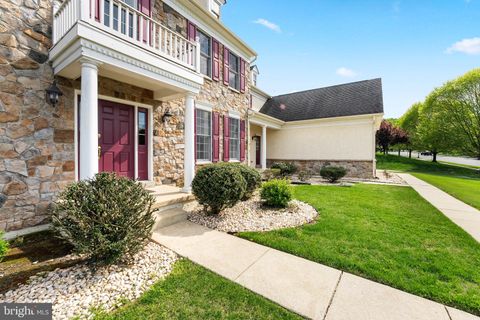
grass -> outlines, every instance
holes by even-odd
[[[114,319],[128,320],[133,319],[267,319],[303,319],[297,315],[258,295],[187,260],[180,260],[175,265],[172,273],[164,279],[156,283],[153,287],[137,300],[128,304],[111,314],[98,313],[95,319],[99,320]]]
[[[421,179],[439,188],[466,203],[480,210],[480,173],[474,169],[469,167],[445,164],[446,163],[435,163],[391,155],[381,155],[377,154],[377,169],[384,169],[408,172]]]
[[[402,290],[480,315],[480,244],[419,196],[413,189],[402,187],[360,184],[352,187],[322,186],[299,186],[294,188],[294,195],[298,199],[309,203],[319,211],[320,215],[316,223],[299,227],[267,232],[254,232],[240,233],[239,236],[268,246],[395,287]]]

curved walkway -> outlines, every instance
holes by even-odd
[[[456,224],[468,233],[480,243],[480,211],[468,205],[445,192],[434,186],[409,174],[401,173],[396,173],[426,200],[430,203]]]
[[[175,251],[180,255],[189,259],[307,318],[325,320],[475,320],[480,320],[480,318],[467,313],[348,273],[230,235],[189,222],[182,222],[163,228],[155,229],[152,236],[153,240]]]

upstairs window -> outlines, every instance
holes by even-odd
[[[237,90],[240,90],[240,67],[239,58],[235,55],[230,52],[229,53],[229,58],[228,56],[229,62],[229,86]]]
[[[212,71],[211,38],[204,33],[197,29],[197,35],[199,39],[200,45],[200,72],[205,75],[209,77],[213,76],[212,75]]]

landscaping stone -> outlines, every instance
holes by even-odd
[[[53,319],[60,320],[76,317],[83,319],[91,318],[91,308],[97,308],[109,311],[121,305],[126,301],[137,298],[158,280],[166,276],[172,269],[174,262],[179,258],[174,252],[151,241],[142,251],[135,255],[132,263],[128,265],[99,266],[95,269],[83,263],[64,269],[59,269],[43,274],[39,274],[30,278],[27,284],[21,285],[17,288],[0,295],[0,301],[21,303],[36,302],[53,303]],[[71,255],[71,260],[79,257]]]
[[[225,232],[260,231],[265,231],[297,226],[305,224],[314,221],[318,214],[316,210],[311,206],[303,202],[296,200],[292,200],[286,209],[265,207],[262,202],[259,195],[255,194],[251,199],[237,203],[234,207],[225,209],[218,215],[210,215],[203,210],[203,206],[201,206],[195,201],[187,204],[183,207],[188,213],[188,220],[210,228]]]

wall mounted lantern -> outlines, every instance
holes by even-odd
[[[46,90],[46,101],[54,107],[58,103],[59,99],[59,97],[63,95],[62,91],[57,87],[56,82],[55,80]]]
[[[168,108],[167,108],[162,117],[162,119],[163,123],[167,123],[168,121],[173,115]]]

